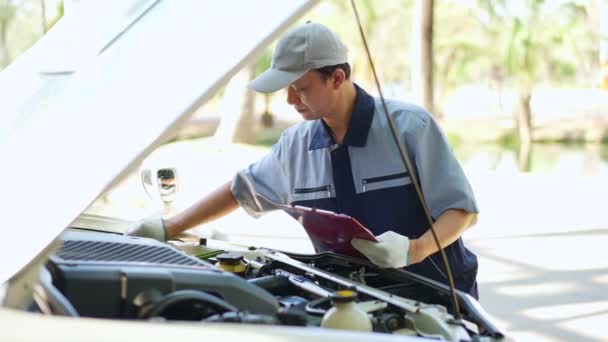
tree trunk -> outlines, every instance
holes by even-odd
[[[520,144],[518,150],[517,156],[518,170],[521,172],[530,172],[532,167],[531,159],[532,153],[532,146],[531,142],[526,144]]]
[[[434,91],[433,78],[433,24],[434,0],[416,0],[414,11],[413,29],[412,33],[413,49],[412,79],[413,83],[413,91],[416,96],[425,109],[432,113],[435,111],[433,89]]]
[[[520,171],[530,171],[530,165],[531,147],[532,139],[532,119],[530,103],[531,103],[531,90],[526,87],[521,89],[520,88],[519,101],[519,107],[516,112],[516,128],[518,133],[519,143],[518,163]]]
[[[255,65],[253,64],[235,75],[226,86],[219,110],[220,110],[221,120],[214,137],[217,143],[226,144],[233,142],[244,143],[255,143],[255,134],[254,130],[255,124],[255,93],[247,88],[247,84],[252,80],[255,72]]]
[[[442,61],[440,61],[438,67],[433,70],[434,78],[433,76],[434,81],[433,96],[434,115],[437,117],[443,117],[443,112],[448,92],[449,74],[452,69],[453,61],[461,57],[461,55],[458,48],[454,48],[448,53],[446,58]]]
[[[264,94],[264,110],[261,116],[261,123],[263,127],[268,128],[272,127],[274,124],[274,117],[272,112],[271,111],[270,105],[272,97],[272,94]]]
[[[242,97],[240,112],[236,125],[233,138],[233,142],[240,143],[247,143],[251,144],[255,143],[255,129],[256,125],[255,114],[255,97],[256,93],[245,86],[244,89],[244,93]],[[253,63],[247,70],[246,78],[248,83],[254,79],[256,68],[255,64]]]

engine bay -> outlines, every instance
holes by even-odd
[[[62,247],[47,261],[48,276],[41,279],[49,306],[48,310],[70,315],[111,319],[214,322],[323,327],[328,315],[338,309],[338,294],[347,290],[355,294],[353,302],[357,310],[364,312],[374,332],[464,341],[473,340],[501,340],[504,336],[474,299],[458,291],[462,319],[456,319],[451,305],[449,289],[443,285],[404,270],[381,269],[366,261],[332,253],[301,255],[254,247],[237,250],[214,249],[200,244],[180,243],[167,244],[148,239],[98,232],[67,230],[62,236]],[[359,330],[356,325],[351,330]]]

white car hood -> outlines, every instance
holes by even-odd
[[[0,152],[3,185],[0,199],[2,230],[0,241],[0,284],[14,275],[46,247],[106,189],[132,170],[156,147],[168,138],[192,114],[193,110],[205,102],[241,68],[254,60],[276,37],[310,8],[317,1],[295,0],[260,1],[140,0],[102,1],[105,11],[99,9],[69,13],[38,43],[0,75],[0,91],[3,95],[0,113]]]

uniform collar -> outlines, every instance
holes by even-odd
[[[367,138],[373,117],[375,108],[374,98],[356,84],[354,84],[356,89],[356,95],[354,109],[349,124],[348,129],[343,141],[343,145],[361,147],[365,146]],[[332,138],[328,127],[322,119],[314,120],[312,127],[313,137],[308,150],[312,150],[326,148],[334,144],[333,138]]]

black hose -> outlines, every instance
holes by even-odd
[[[196,302],[201,302],[209,306],[217,312],[221,313],[231,311],[239,311],[236,307],[229,303],[219,298],[204,292],[195,290],[178,290],[165,296],[151,307],[149,311],[142,313],[141,318],[149,318],[158,316],[162,317],[164,312],[171,307],[191,301]]]
[[[288,277],[284,275],[270,275],[247,280],[249,283],[260,287],[272,293],[282,290],[291,286]]]
[[[332,299],[329,297],[322,297],[324,298],[319,298],[312,301],[311,301],[306,305],[305,310],[308,314],[319,315],[324,315],[327,311],[327,309],[319,308],[319,306],[323,305],[330,301]]]

